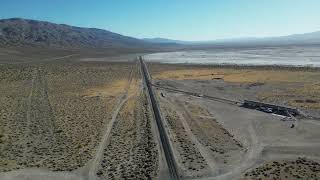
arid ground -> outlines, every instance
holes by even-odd
[[[0,67],[0,179],[128,179],[154,179],[158,177],[162,164],[159,146],[154,129],[153,117],[148,102],[148,97],[144,89],[139,63],[133,58],[124,57],[110,58],[90,58],[82,57],[75,61],[69,56],[62,55],[61,59],[50,60],[43,62],[35,61],[11,62],[3,61]]]
[[[261,67],[193,65],[181,65],[149,63],[149,68],[152,73],[153,82],[158,93],[158,98],[171,142],[180,172],[184,178],[205,179],[320,179],[320,146],[319,142],[320,134],[319,128],[320,124],[320,72],[318,68],[276,67],[269,66]],[[302,115],[295,118],[289,118],[252,109],[248,109],[232,103],[215,101],[204,97],[203,95],[216,97],[238,102],[245,100],[251,100],[298,108]],[[175,89],[195,93],[195,95],[170,90]]]
[[[169,179],[169,172],[161,138],[154,116],[149,96],[139,63],[136,58],[139,54],[107,56],[102,52],[87,53],[74,51],[36,51],[12,50],[0,49],[0,180],[39,180],[43,179],[50,180],[157,179]],[[320,72],[319,68],[262,66],[200,65],[150,63],[145,59],[151,76],[165,131],[167,136],[180,179],[289,179],[320,179]],[[300,115],[295,117],[286,117],[239,106],[245,100],[251,100],[298,108]],[[225,101],[206,98],[207,96],[225,99]],[[37,52],[43,52],[33,56]]]

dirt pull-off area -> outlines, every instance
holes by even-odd
[[[180,104],[186,110],[184,111],[186,119],[190,125],[191,129],[193,133],[201,143],[204,146],[210,150],[215,160],[216,164],[220,164],[220,170],[223,171],[224,167],[231,163],[232,164],[236,163],[240,160],[244,150],[242,144],[220,124],[216,120],[207,110],[197,105],[195,105],[190,102],[186,101],[184,105]]]
[[[176,97],[166,94],[166,98],[162,97],[159,92],[159,98],[163,114],[168,124],[168,133],[172,142],[177,160],[182,171],[182,176],[187,177],[205,177],[219,174],[227,171],[233,166],[239,163],[245,150],[240,142],[235,139],[222,125],[218,123],[212,115],[204,108],[189,101],[181,101],[180,97]]]

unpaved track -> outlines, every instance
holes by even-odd
[[[52,111],[47,92],[47,83],[42,71],[41,68],[35,69],[34,75],[32,81],[32,87],[27,101],[28,105],[26,116],[27,122],[27,126],[25,132],[24,143],[25,141],[25,147],[23,151],[23,155],[25,163],[30,165],[34,167],[36,163],[44,161],[43,157],[42,153],[46,153],[48,157],[49,156],[56,156],[53,152],[53,148],[56,144],[57,138],[54,133],[55,126]],[[33,158],[29,156],[37,157],[32,161],[28,161]]]
[[[0,174],[0,180],[86,180],[85,178],[79,175],[75,174],[71,172],[54,172],[42,169],[22,169],[24,170],[12,171],[6,173]]]
[[[259,142],[259,138],[257,137],[255,129],[256,129],[256,125],[253,121],[248,127],[246,134],[248,134],[248,143],[249,145],[248,150],[241,159],[242,159],[240,164],[235,166],[226,172],[225,173],[221,173],[220,169],[218,164],[216,164],[214,159],[210,154],[206,154],[205,147],[204,149],[199,146],[197,142],[193,140],[191,128],[186,119],[192,119],[191,115],[189,114],[188,109],[182,102],[181,104],[181,99],[175,97],[171,97],[161,99],[168,103],[169,107],[175,109],[178,113],[181,118],[180,119],[184,127],[190,138],[198,148],[199,151],[206,161],[211,169],[213,173],[209,176],[211,177],[195,178],[198,179],[216,180],[217,179],[224,180],[228,179],[229,180],[238,179],[244,171],[251,167],[255,165],[263,149],[263,145]],[[233,105],[222,103],[228,106],[235,108]],[[208,118],[213,118],[209,117],[205,116]],[[198,138],[194,137],[196,140]]]
[[[99,179],[96,175],[97,170],[100,164],[103,155],[103,151],[108,142],[113,125],[116,120],[118,114],[122,107],[127,101],[130,97],[128,95],[128,91],[130,87],[131,83],[133,79],[134,67],[132,67],[130,74],[128,78],[128,84],[125,88],[125,92],[118,96],[118,99],[112,115],[111,121],[107,124],[105,133],[100,143],[95,156],[88,164],[89,167],[81,167],[81,168],[71,172],[53,172],[48,170],[35,168],[30,168],[13,171],[8,172],[0,174],[0,180],[30,180],[28,179],[37,180],[95,180]],[[27,124],[31,125],[33,117],[32,116],[32,101],[35,97],[34,91],[40,91],[42,96],[47,99],[46,88],[46,83],[44,79],[42,79],[39,70],[36,70],[33,77],[32,82],[32,87],[30,93],[28,97]],[[25,138],[30,139],[29,134],[27,132]],[[28,152],[25,150],[24,155]],[[27,130],[30,131],[29,127]]]
[[[233,169],[226,173],[217,176],[202,178],[197,179],[199,180],[230,180],[239,179],[239,178],[244,171],[256,164],[257,160],[259,157],[263,149],[263,145],[260,143],[258,138],[256,134],[255,128],[253,124],[250,124],[247,129],[249,137],[248,136],[249,144],[248,151],[247,151],[242,159],[241,164],[240,164]]]
[[[121,95],[116,106],[116,108],[114,112],[113,113],[112,118],[108,125],[104,135],[102,139],[96,154],[95,157],[92,162],[91,167],[89,171],[89,179],[92,180],[96,178],[96,173],[101,162],[101,160],[103,156],[104,149],[106,146],[110,136],[110,133],[112,129],[113,125],[116,120],[117,116],[118,115],[120,110],[124,104],[128,99],[129,98],[126,93],[122,95]]]
[[[40,60],[43,62],[45,61],[60,60],[72,57],[79,55],[80,54],[71,54],[69,55],[56,57],[46,58],[48,59],[44,59]]]
[[[195,143],[195,146],[201,155],[205,160],[209,167],[212,172],[216,172],[219,171],[215,161],[213,157],[211,156],[209,152],[199,141],[192,131],[191,128],[185,118],[188,118],[193,120],[191,116],[188,112],[187,108],[179,101],[175,99],[175,103],[174,104],[169,100],[167,99],[163,99],[167,104],[168,105],[177,112],[180,118],[178,119],[180,120],[182,124],[184,129],[191,140],[194,145]],[[179,105],[178,106],[174,105],[175,104]]]
[[[30,129],[31,121],[31,110],[32,98],[35,85],[35,80],[37,75],[36,73],[38,72],[34,72],[32,79],[31,85],[31,89],[29,94],[27,102],[28,106],[26,114],[26,122],[27,120],[26,125],[27,127],[24,138],[25,139],[24,142],[26,142],[27,141]],[[24,160],[26,158],[27,148],[27,143],[25,143],[25,146],[23,152],[23,156]]]
[[[248,129],[250,136],[250,145],[249,150],[245,155],[243,159],[241,164],[232,170],[227,173],[221,175],[216,177],[210,178],[207,179],[222,180],[229,180],[238,179],[244,171],[255,164],[263,148],[263,147],[259,142],[259,140],[258,140],[254,129],[252,125],[249,125]]]
[[[278,157],[295,156],[303,156],[308,157],[311,159],[319,159],[320,155],[320,144],[311,144],[307,143],[305,144],[300,144],[289,146],[269,146],[264,148],[262,152],[264,157],[274,156]]]
[[[118,101],[113,112],[111,121],[108,123],[107,128],[103,137],[101,141],[95,156],[90,165],[88,176],[90,180],[92,180],[97,179],[96,174],[97,171],[103,157],[103,153],[106,146],[109,140],[110,134],[111,131],[118,115],[122,107],[127,101],[130,97],[128,95],[128,91],[130,87],[133,77],[133,73],[134,71],[132,67],[130,74],[128,81],[129,81],[124,93],[119,96]]]
[[[35,163],[40,163],[47,160],[52,157],[49,156],[57,157],[54,151],[55,146],[58,140],[56,136],[53,131],[55,126],[51,107],[47,92],[47,83],[44,75],[40,68],[34,69],[34,73],[31,82],[32,83],[30,92],[27,101],[26,123],[26,127],[23,141],[25,144],[23,151],[23,162],[27,165],[35,167]],[[8,172],[0,173],[0,180],[30,180],[28,179],[37,180],[61,180],[59,179],[71,180],[82,179],[81,177],[71,172],[53,172],[44,168],[27,168]],[[43,152],[48,154],[45,156],[42,155]]]
[[[205,159],[212,172],[218,172],[219,170],[214,158],[210,155],[209,150],[203,145],[199,142],[197,138],[193,133],[190,126],[189,125],[185,118],[187,118],[191,120],[191,121],[195,121],[191,116],[188,111],[184,104],[183,105],[180,101],[176,100],[176,104],[178,104],[177,109],[178,107],[178,111],[181,117],[181,121],[184,127],[184,128],[190,137],[191,139],[198,149],[203,158]]]

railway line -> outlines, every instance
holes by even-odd
[[[165,87],[154,84],[151,85],[160,89],[164,89],[168,91],[181,93],[193,96],[198,97],[209,99],[216,101],[217,101],[230,104],[235,105],[241,105],[242,103],[243,102],[231,100],[222,98],[216,97],[205,95],[200,94],[192,92],[185,91],[177,89]]]
[[[153,86],[159,89],[164,89],[164,90],[178,93],[182,93],[188,95],[202,98],[211,100],[241,107],[245,108],[254,109],[264,112],[268,113],[272,113],[292,118],[292,119],[296,120],[295,116],[302,116],[306,117],[306,115],[304,115],[296,108],[294,108],[282,106],[271,104],[261,102],[245,100],[243,101],[237,101],[218,97],[210,96],[182,90],[161,86],[154,84],[150,84]]]
[[[171,180],[179,180],[180,178],[178,173],[176,164],[171,147],[169,141],[169,139],[167,135],[161,118],[160,111],[159,107],[156,100],[155,95],[153,91],[149,73],[146,65],[143,60],[141,56],[140,55],[139,59],[141,66],[142,73],[148,90],[148,92],[151,102],[154,115],[158,129],[162,146],[170,175]]]

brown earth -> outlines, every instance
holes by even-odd
[[[174,65],[170,68],[166,65],[154,65],[154,66],[150,65],[150,67],[153,72],[153,78],[156,80],[162,80],[166,79],[175,80],[196,80],[201,81],[220,80],[228,83],[246,86],[248,88],[266,85],[273,86],[272,90],[267,89],[258,91],[255,96],[256,99],[263,101],[274,103],[284,102],[286,105],[299,108],[320,110],[320,74],[319,70],[310,68],[303,68],[273,67],[228,67],[201,66],[179,65]]]
[[[318,91],[320,73],[318,68],[265,67],[217,66],[160,64],[150,63],[149,67],[158,95],[158,99],[163,108],[162,113],[168,124],[167,130],[174,148],[175,156],[183,176],[187,178],[201,177],[201,179],[281,179],[316,179],[318,175],[317,165],[320,158],[320,145],[318,141],[320,135],[318,130],[320,113],[318,106],[320,95]],[[240,102],[246,99],[269,102],[276,104],[297,107],[306,115],[289,120],[283,117],[255,110],[243,108],[238,105],[209,99],[202,95],[206,95]],[[186,151],[185,154],[192,154],[196,151],[206,168],[193,174],[184,168],[181,155],[183,151],[179,150],[180,141],[189,143],[188,148],[194,151]],[[198,94],[198,96],[168,90],[161,87],[191,92]],[[175,135],[179,131],[179,137],[183,140],[177,141]],[[180,126],[170,126],[170,122]],[[196,168],[197,163],[189,164]]]
[[[307,179],[319,179],[320,177],[320,165],[319,163],[309,159],[303,158],[297,158],[299,159],[291,160],[286,160],[269,162],[262,165],[256,168],[245,173],[243,178],[241,179],[261,179],[265,180],[270,179],[282,179],[286,180]]]
[[[36,65],[4,65],[0,66],[1,70],[1,93],[0,97],[1,101],[1,121],[0,130],[1,141],[0,145],[1,151],[1,172],[19,169],[34,167],[44,167],[56,171],[71,171],[83,166],[95,155],[96,148],[100,140],[105,126],[110,120],[117,96],[128,86],[131,69],[137,68],[135,63],[72,63]],[[132,89],[137,89],[136,86]]]

